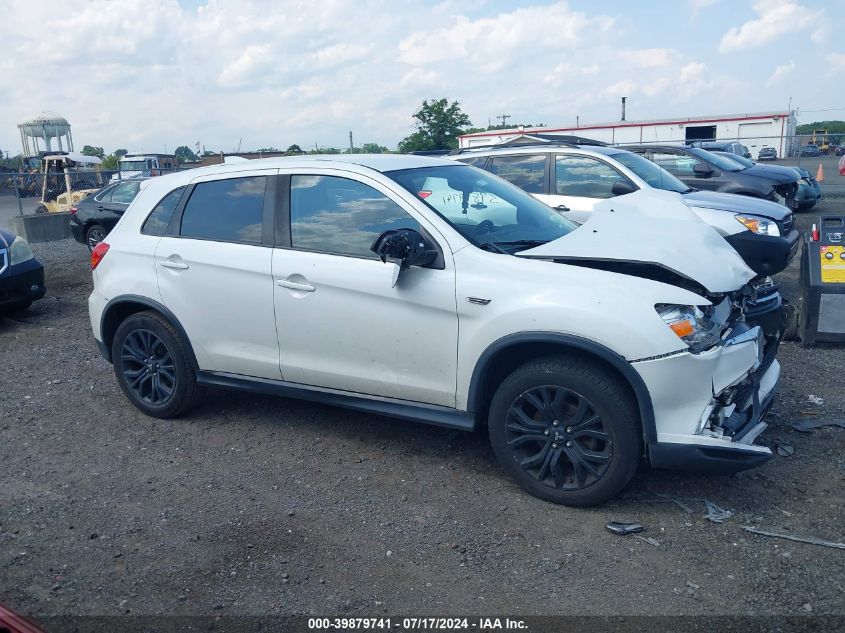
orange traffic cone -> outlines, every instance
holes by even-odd
[[[820,162],[816,177],[816,181],[821,183],[824,179],[824,172],[822,163]]]

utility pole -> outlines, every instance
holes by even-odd
[[[576,115],[576,128],[580,127],[580,116],[578,115]]]
[[[352,154],[354,149],[352,131],[349,131],[349,140],[350,148],[349,153]]]
[[[506,127],[506,123],[507,119],[511,118],[511,115],[507,114],[503,114],[496,117],[497,119],[501,119],[503,128],[505,125]]]

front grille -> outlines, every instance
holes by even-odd
[[[780,227],[782,235],[785,236],[789,235],[794,228],[794,218],[792,214],[790,214],[780,223]]]

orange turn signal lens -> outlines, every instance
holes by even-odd
[[[694,326],[692,322],[688,320],[684,320],[669,324],[670,328],[674,331],[677,336],[682,337],[688,336],[694,332]]]

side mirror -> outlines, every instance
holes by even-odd
[[[631,183],[627,181],[618,181],[613,184],[611,191],[613,196],[620,196],[632,193],[636,191],[636,187]]]
[[[395,266],[393,278],[393,287],[397,284],[402,272],[413,266],[427,266],[436,260],[438,253],[436,249],[430,247],[426,240],[418,231],[411,229],[397,229],[386,231],[379,235],[372,244],[371,249],[385,264],[388,259],[394,260]]]
[[[708,178],[714,175],[714,169],[710,166],[705,163],[701,162],[696,162],[693,166],[693,171],[695,175],[704,178]]]

